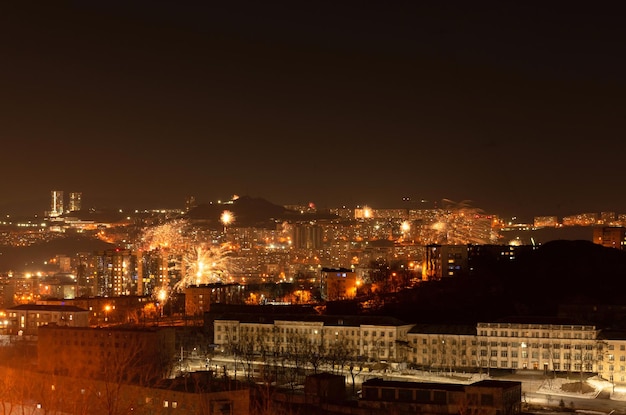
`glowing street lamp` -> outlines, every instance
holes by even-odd
[[[111,305],[107,304],[104,308],[105,314],[105,322],[109,320],[108,319],[109,313],[111,309]]]

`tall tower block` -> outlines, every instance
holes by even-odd
[[[64,195],[63,191],[53,190],[51,193],[51,204],[50,217],[56,217],[62,215],[64,212],[64,205],[63,198],[64,200]]]

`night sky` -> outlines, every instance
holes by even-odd
[[[315,203],[319,207],[367,205],[377,208],[402,207],[402,197],[433,202],[445,200],[466,201],[488,213],[522,217],[608,211],[626,213],[624,184],[626,68],[624,14],[610,3],[539,2],[349,1],[118,1],[22,2],[0,5],[0,132],[1,142],[0,213],[42,213],[49,208],[50,190],[82,191],[84,207],[183,208],[185,197],[193,194],[200,203],[227,199],[234,194],[261,197],[278,204]]]

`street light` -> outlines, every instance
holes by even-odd
[[[109,321],[108,320],[108,315],[111,309],[111,307],[108,303],[107,306],[106,304],[104,308],[105,314],[105,322]]]

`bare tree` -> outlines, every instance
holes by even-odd
[[[98,403],[99,412],[109,415],[124,414],[136,406],[135,397],[123,395],[126,385],[153,386],[169,374],[173,365],[173,348],[164,347],[166,340],[162,340],[160,331],[143,332],[120,330],[101,329],[90,333],[89,342],[96,343],[91,346],[76,344],[63,336],[63,330],[48,332],[43,338],[40,331],[40,342],[45,342],[46,352],[43,356],[48,358],[40,362],[40,369],[45,373],[95,381],[97,382],[86,382],[92,390],[84,389],[81,393],[92,395]],[[78,336],[73,339],[82,338]]]

